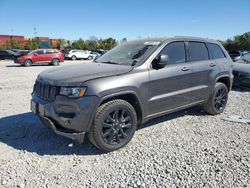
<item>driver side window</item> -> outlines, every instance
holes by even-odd
[[[186,61],[185,45],[183,41],[179,41],[177,42],[173,42],[169,44],[162,50],[160,54],[168,55],[169,57],[169,64],[176,64],[185,63]]]

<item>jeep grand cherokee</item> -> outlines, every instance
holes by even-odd
[[[31,106],[32,111],[39,116],[42,122],[51,128],[57,134],[76,140],[81,143],[83,142],[85,133],[87,133],[90,140],[95,146],[104,151],[112,151],[120,148],[126,145],[134,135],[137,125],[155,117],[197,105],[202,105],[206,112],[213,115],[222,113],[226,105],[233,78],[232,73],[232,60],[221,44],[216,41],[212,40],[190,37],[173,37],[175,38],[155,39],[148,39],[129,42],[116,47],[102,56],[94,63],[86,63],[47,70],[38,75],[32,95]]]

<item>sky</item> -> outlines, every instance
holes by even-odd
[[[193,36],[225,40],[234,36],[240,34],[250,31],[250,0],[154,0],[87,0],[44,0],[40,1],[34,0],[0,0],[0,34],[19,35],[23,35],[26,37],[34,37],[34,26],[36,29],[36,36],[47,36],[51,38],[64,38],[68,40],[75,40],[80,38],[87,39],[93,36],[100,38],[112,37],[120,41],[124,37],[130,40],[139,38],[154,37]]]

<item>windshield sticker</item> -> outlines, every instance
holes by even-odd
[[[159,45],[160,43],[161,42],[153,41],[148,41],[143,44],[148,45]]]

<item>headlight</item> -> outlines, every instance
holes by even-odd
[[[70,98],[74,98],[83,97],[85,95],[87,88],[85,87],[61,87],[60,92],[59,94],[62,95],[66,96]]]

